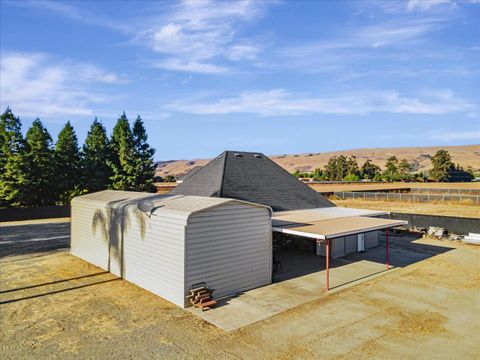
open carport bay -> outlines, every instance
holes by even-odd
[[[192,308],[188,310],[224,330],[231,331],[297,307],[312,301],[320,299],[328,295],[392,272],[404,267],[450,250],[451,248],[442,246],[425,244],[421,245],[415,242],[419,237],[409,232],[390,235],[390,264],[388,272],[385,266],[385,233],[380,236],[380,246],[368,250],[364,253],[356,253],[343,257],[330,260],[330,291],[326,291],[326,280],[325,257],[316,255],[307,244],[315,241],[311,239],[297,238],[291,248],[276,249],[274,257],[278,261],[278,265],[273,275],[273,284],[248,291],[234,296],[223,298],[215,309],[204,312]]]
[[[2,253],[0,260],[1,273],[0,282],[0,350],[4,359],[72,358],[135,359],[170,358],[302,358],[306,359],[323,358],[407,358],[424,359],[479,358],[478,334],[480,330],[480,248],[432,239],[414,239],[404,236],[392,241],[391,262],[397,269],[346,288],[333,290],[330,294],[319,293],[315,299],[234,331],[226,332],[154,295],[70,255],[64,250],[37,247],[34,252],[21,251],[20,255]],[[28,225],[23,224],[18,226],[0,227],[1,240],[15,233],[23,233],[22,239],[45,237],[40,227],[28,234]],[[339,264],[332,271],[332,286],[337,286],[334,270],[347,269],[350,264]],[[309,276],[315,277],[317,273],[313,272],[293,279],[305,279],[305,288]],[[405,263],[395,263],[396,253]],[[366,262],[368,253],[359,255]],[[289,279],[273,285],[287,284]],[[237,312],[236,317],[242,317],[245,313]]]

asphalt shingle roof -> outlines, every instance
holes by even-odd
[[[231,151],[225,151],[191,176],[186,179],[173,190],[172,194],[192,195],[233,198],[269,206],[275,211],[306,209],[331,207],[335,205],[305,184],[301,182],[263,154],[258,153]]]

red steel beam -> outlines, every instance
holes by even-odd
[[[329,239],[326,239],[326,259],[326,290],[329,290]]]
[[[389,230],[387,226],[386,231],[386,270],[390,269],[389,268],[389,247],[388,249],[389,241]]]

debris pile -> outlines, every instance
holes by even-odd
[[[447,231],[445,228],[430,226],[428,229],[427,233],[428,235],[436,237],[440,239],[441,238],[443,238],[447,236]]]
[[[480,234],[476,233],[469,233],[469,235],[464,237],[464,242],[468,244],[480,245]]]

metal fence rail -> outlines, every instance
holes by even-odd
[[[404,220],[408,221],[408,228],[412,229],[424,227],[425,228],[432,226],[445,228],[450,233],[465,235],[469,233],[480,233],[480,219],[474,218],[455,217],[449,216],[426,215],[422,214],[392,212],[387,217],[393,219]]]
[[[39,219],[66,217],[70,217],[70,205],[63,206],[49,206],[26,208],[6,208],[0,209],[0,222]]]
[[[445,189],[439,188],[411,188],[410,191],[411,193],[424,194],[450,194],[455,195],[453,194],[462,195],[480,195],[480,189],[474,189],[470,188],[470,189],[449,188]]]
[[[342,199],[355,199],[378,200],[395,200],[400,201],[423,202],[454,202],[480,205],[480,195],[449,194],[437,194],[401,193],[376,192],[334,192],[335,196]]]

